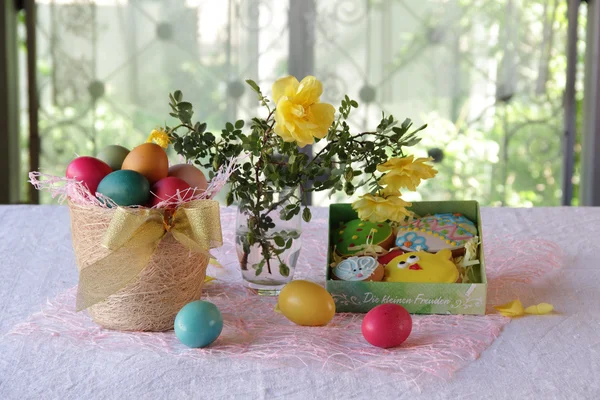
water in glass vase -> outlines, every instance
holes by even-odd
[[[264,295],[277,295],[283,286],[292,280],[294,272],[301,249],[301,239],[299,230],[289,230],[269,231],[269,237],[259,243],[249,244],[249,230],[239,226],[236,232],[236,249],[241,268],[242,276],[246,285]],[[264,258],[265,250],[263,246],[268,247],[269,258]]]

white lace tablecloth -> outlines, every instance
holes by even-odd
[[[557,242],[563,250],[565,263],[561,274],[543,284],[531,286],[531,298],[554,304],[558,314],[544,317],[526,317],[510,322],[496,341],[476,359],[448,380],[438,379],[408,390],[404,384],[390,379],[387,375],[371,369],[347,372],[325,369],[274,364],[266,360],[235,358],[196,359],[181,357],[166,357],[163,353],[137,349],[112,351],[95,347],[75,347],[60,337],[41,340],[23,338],[16,340],[6,333],[42,307],[45,302],[75,285],[78,279],[70,238],[68,209],[58,206],[0,206],[0,399],[69,399],[116,398],[120,399],[189,398],[239,398],[243,399],[282,398],[288,399],[337,398],[441,398],[506,399],[529,398],[551,399],[600,398],[600,261],[600,208],[482,209],[483,228],[486,236],[528,240],[536,238]],[[303,228],[321,231],[325,240],[326,209],[314,209],[315,222]]]

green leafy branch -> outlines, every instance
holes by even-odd
[[[312,158],[301,152],[296,143],[286,142],[275,134],[275,108],[271,108],[269,100],[254,81],[248,79],[247,84],[256,92],[258,102],[268,113],[266,118],[252,117],[248,131],[244,132],[245,122],[241,120],[226,123],[218,138],[207,130],[206,122],[191,122],[194,114],[191,103],[184,101],[182,92],[178,90],[169,95],[170,114],[181,122],[173,128],[166,127],[176,152],[197,165],[209,170],[210,178],[222,166],[241,155],[246,155],[229,179],[230,190],[226,197],[227,206],[236,202],[240,210],[248,215],[248,230],[242,244],[245,252],[249,253],[251,246],[256,244],[260,246],[264,261],[254,266],[258,276],[266,264],[268,272],[272,273],[270,261],[274,256],[280,260],[280,273],[286,277],[290,270],[280,258],[281,254],[292,247],[294,238],[281,232],[272,233],[276,227],[272,215],[278,209],[282,220],[289,220],[300,214],[305,222],[310,222],[311,210],[306,206],[302,207],[302,201],[308,192],[328,191],[332,194],[341,190],[349,196],[365,185],[373,193],[381,189],[377,182],[376,168],[390,157],[400,157],[404,155],[403,148],[413,146],[421,140],[415,135],[427,125],[412,130],[412,120],[406,119],[400,124],[393,116],[382,114],[382,118],[374,131],[353,133],[348,120],[353,110],[359,107],[358,103],[346,95],[338,109],[339,114],[325,137],[326,144]],[[287,189],[299,187],[300,192],[288,191],[276,200],[276,195]]]

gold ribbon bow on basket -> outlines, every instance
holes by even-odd
[[[196,200],[179,206],[174,212],[155,209],[144,209],[132,210],[120,207],[116,209],[108,228],[104,235],[102,245],[111,251],[108,255],[81,269],[77,297],[77,312],[104,300],[129,284],[144,270],[162,239],[169,233],[180,243],[191,251],[198,252],[210,257],[209,250],[222,245],[219,203],[213,200]]]

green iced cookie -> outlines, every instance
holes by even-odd
[[[332,234],[333,240],[333,244],[336,248],[337,253],[343,256],[351,255],[359,250],[361,245],[365,244],[373,230],[373,239],[372,244],[388,249],[393,245],[394,241],[393,231],[390,225],[386,222],[375,223],[363,221],[359,219],[356,219],[343,224]]]

